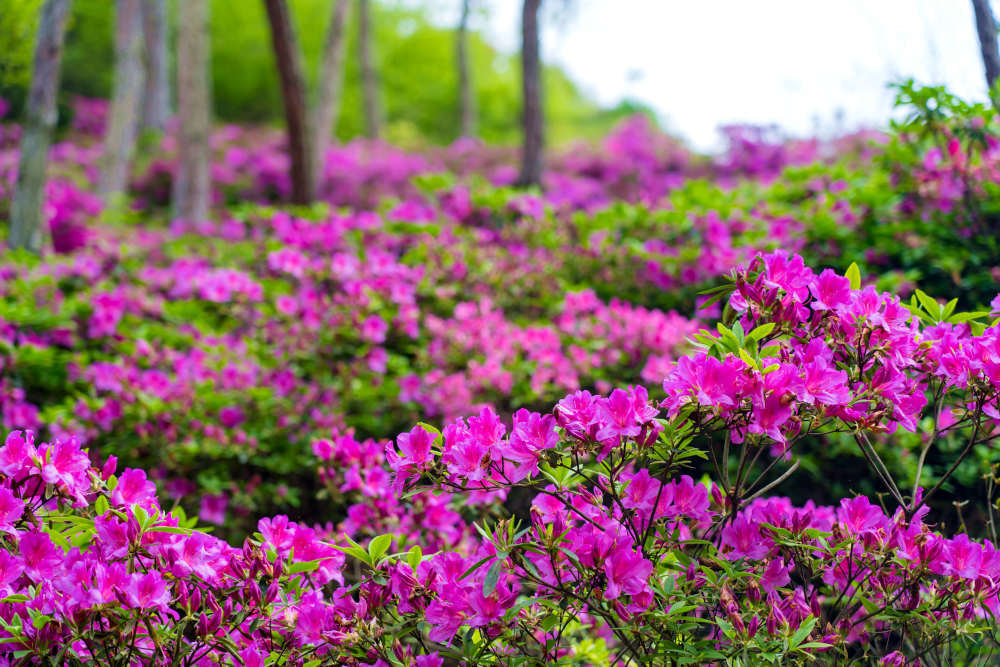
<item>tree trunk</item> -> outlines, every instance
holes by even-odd
[[[113,95],[109,111],[105,140],[101,180],[99,191],[102,198],[124,192],[127,187],[131,159],[133,152],[138,124],[138,112],[143,85],[141,18],[140,0],[118,0],[116,10],[115,47],[115,74]]]
[[[458,71],[459,86],[461,135],[465,137],[473,137],[477,134],[475,98],[472,86],[470,74],[468,48],[468,19],[472,0],[462,0],[462,6],[461,17],[457,34],[456,52]]]
[[[540,72],[540,44],[538,28],[538,11],[542,0],[524,0],[522,19],[522,55],[523,125],[523,142],[522,169],[518,182],[520,186],[540,185],[543,166],[544,131],[542,108]]]
[[[143,103],[143,127],[161,131],[165,129],[170,107],[169,81],[168,77],[166,0],[142,0],[142,15],[145,44],[146,85]]]
[[[996,106],[1000,102],[994,93],[993,88],[1000,75],[1000,53],[997,42],[997,26],[989,4],[989,0],[972,0],[981,52],[984,65],[987,86],[990,92],[990,96]]]
[[[57,97],[64,36],[70,0],[45,0],[41,13],[35,50],[31,85],[27,102],[16,189],[12,205],[10,234],[7,242],[11,248],[26,248],[37,253],[41,249],[46,160],[52,132],[57,120]]]
[[[209,146],[210,112],[209,56],[210,52],[208,12],[208,0],[183,0],[178,7],[177,70],[179,168],[175,179],[173,196],[176,216],[189,221],[202,221],[208,217],[210,198]]]
[[[374,64],[371,8],[369,0],[360,0],[360,10],[359,41],[362,76],[363,100],[365,121],[365,134],[370,139],[378,139],[380,132],[380,108],[378,90],[378,78],[376,68]]]
[[[313,163],[310,157],[311,151],[306,89],[299,51],[290,16],[287,0],[264,0],[271,31],[273,48],[281,85],[287,127],[289,151],[291,160],[292,202],[303,205],[311,203],[315,197],[315,184],[313,180]]]
[[[335,0],[332,18],[327,34],[317,88],[318,92],[313,117],[313,126],[315,133],[312,170],[315,185],[321,184],[325,165],[325,156],[336,121],[339,109],[343,78],[344,58],[346,41],[345,36],[345,26],[352,0]]]

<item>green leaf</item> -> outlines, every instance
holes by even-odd
[[[727,637],[731,639],[735,639],[735,632],[732,624],[720,617],[715,620],[718,626]]]
[[[132,511],[138,522],[141,531],[145,533],[149,520],[149,516],[145,509],[138,505],[132,505]]]
[[[818,621],[817,617],[810,615],[792,635],[789,641],[790,645],[792,648],[796,647],[806,639],[812,631]]]
[[[946,320],[950,317],[954,310],[958,302],[958,298],[954,298],[946,304],[941,315],[941,319]]]
[[[338,545],[331,545],[332,547],[356,558],[369,565],[373,564],[371,557],[363,548],[356,546],[343,547]]]
[[[21,594],[11,594],[0,600],[0,603],[19,603],[26,602],[30,599],[28,596]]]
[[[540,625],[543,631],[547,632],[551,630],[559,621],[559,616],[556,614],[550,614],[541,620]]]
[[[418,545],[413,546],[407,554],[407,562],[413,571],[416,572],[418,566],[422,560],[423,555],[421,547]]]
[[[850,280],[850,288],[853,290],[857,290],[861,288],[861,277],[860,270],[856,262],[852,262],[844,274]]]
[[[920,289],[916,289],[915,294],[925,311],[936,321],[940,321],[941,317],[941,307],[939,303]]]
[[[157,532],[177,534],[188,535],[192,534],[192,529],[175,526],[170,526],[162,525],[150,528],[147,532]]]
[[[742,344],[745,337],[745,333],[741,323],[737,320],[732,327],[732,332],[736,337],[738,341]]]
[[[514,617],[518,613],[522,610],[536,603],[544,603],[545,599],[543,598],[533,597],[521,601],[505,612],[503,620],[508,621]]]
[[[507,554],[498,554],[497,560],[492,563],[485,576],[483,584],[483,594],[485,598],[493,593],[498,583],[499,577],[505,559]]]
[[[100,495],[95,502],[95,511],[99,516],[105,514],[110,508],[110,504],[107,498],[103,495]]]
[[[323,559],[312,560],[312,561],[293,563],[288,569],[288,574],[293,575],[301,573],[314,571],[318,569]]]
[[[758,371],[758,364],[744,349],[740,348],[739,353],[740,358],[751,368]]]
[[[774,322],[768,322],[754,328],[747,336],[747,338],[758,341],[762,339],[772,332],[776,325]]]
[[[393,537],[389,534],[385,534],[373,538],[369,544],[368,548],[368,552],[371,557],[373,563],[377,562],[382,555],[387,551],[391,543]]]
[[[975,312],[966,312],[956,313],[950,316],[947,321],[951,323],[963,323],[989,316],[989,313],[984,311],[977,311]]]
[[[491,555],[483,558],[478,561],[467,569],[459,579],[459,581],[463,580],[469,576],[474,572],[481,566],[494,557],[495,556]]]

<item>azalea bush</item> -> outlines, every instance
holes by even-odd
[[[992,235],[997,127],[993,113],[910,83],[899,90],[912,115],[887,134],[861,133],[831,141],[788,141],[766,128],[728,128],[726,153],[713,159],[694,155],[640,116],[597,143],[554,155],[540,191],[513,190],[512,152],[471,141],[417,153],[363,140],[331,148],[315,207],[288,208],[287,158],[277,133],[263,128],[219,127],[211,134],[214,212],[210,220],[168,220],[167,203],[177,159],[174,136],[162,135],[156,156],[140,156],[125,207],[104,211],[94,195],[105,105],[79,99],[75,125],[53,146],[45,212],[55,253],[0,258],[0,426],[10,433],[0,454],[0,650],[12,663],[390,665],[930,663],[994,658],[998,592],[996,457],[1000,349]],[[6,123],[0,136],[0,217],[8,211],[17,161],[17,125]]]
[[[127,209],[103,212],[94,194],[105,104],[78,99],[75,128],[54,147],[46,207],[54,248],[67,259],[3,257],[0,414],[4,428],[35,428],[43,437],[77,435],[93,452],[148,471],[163,493],[237,540],[260,515],[281,512],[337,524],[359,500],[360,487],[344,481],[340,464],[370,468],[356,452],[316,456],[310,443],[345,439],[379,448],[392,434],[421,419],[452,419],[491,406],[506,419],[522,408],[541,411],[572,390],[606,393],[615,387],[641,383],[656,401],[664,397],[660,382],[698,330],[724,316],[719,303],[697,310],[711,287],[759,251],[779,247],[841,272],[857,261],[875,287],[909,297],[916,286],[931,299],[959,294],[961,310],[988,311],[991,256],[984,228],[954,216],[988,218],[994,120],[984,110],[949,99],[936,117],[923,111],[890,135],[864,133],[827,142],[786,142],[773,131],[730,127],[728,152],[714,161],[692,154],[640,116],[624,124],[598,145],[574,147],[554,157],[541,192],[511,190],[513,153],[469,141],[419,153],[361,141],[331,148],[320,190],[325,203],[308,209],[272,208],[288,195],[287,160],[278,134],[262,128],[223,126],[212,133],[215,216],[205,221],[165,220],[177,142],[166,133],[155,156],[139,159]],[[801,440],[800,474],[787,481],[787,493],[797,501],[835,502],[844,495],[883,491],[851,437],[844,434]],[[988,448],[977,444],[930,501],[936,515],[980,533],[988,517],[973,503],[958,518],[951,503],[986,497]],[[936,484],[962,446],[953,437],[921,456],[934,425],[924,418],[882,455],[890,473],[910,481],[922,460],[922,477]],[[13,141],[0,149],[0,217],[9,205],[18,149]],[[917,111],[939,93],[912,87],[904,100]],[[933,260],[954,264],[946,273],[930,268]],[[690,471],[696,478],[711,470],[702,462]],[[946,149],[953,134],[962,150]]]
[[[31,434],[12,432],[0,450],[0,513],[4,593],[0,649],[21,660],[252,664],[442,665],[447,664],[734,664],[843,662],[903,665],[945,656],[985,658],[997,651],[995,615],[1000,605],[1000,554],[992,541],[944,534],[927,521],[927,503],[945,483],[895,479],[881,460],[890,435],[928,416],[935,427],[924,454],[952,436],[965,442],[952,465],[997,439],[1000,361],[996,355],[1000,326],[973,314],[945,313],[928,323],[893,296],[861,285],[859,273],[812,272],[797,256],[781,252],[755,256],[719,293],[733,313],[732,323],[697,335],[704,349],[677,359],[663,381],[664,400],[652,400],[641,385],[569,394],[546,413],[518,410],[508,423],[489,407],[439,428],[420,422],[382,450],[349,437],[312,443],[318,456],[370,459],[347,480],[363,490],[379,469],[393,492],[374,495],[371,514],[351,531],[309,528],[280,516],[264,519],[238,549],[205,534],[179,510],[165,510],[143,470],[118,470],[113,457],[96,469],[74,438],[36,444]],[[796,505],[777,494],[797,469],[800,443],[838,433],[852,436],[885,491],[885,500],[848,496],[834,506]],[[505,516],[499,503],[514,492],[531,494],[527,516]],[[699,481],[687,474],[696,460],[708,461],[712,478]]]

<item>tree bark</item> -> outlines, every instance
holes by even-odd
[[[477,134],[475,98],[472,86],[469,64],[468,45],[468,19],[472,0],[462,0],[461,17],[457,33],[456,50],[458,73],[460,108],[460,124],[462,137],[473,137]]]
[[[177,69],[179,167],[174,184],[173,198],[176,216],[189,221],[200,221],[208,218],[210,199],[209,137],[210,128],[209,37],[208,0],[184,0],[178,4]]]
[[[115,51],[115,74],[113,95],[110,106],[105,139],[101,181],[98,191],[103,199],[127,189],[130,165],[138,126],[138,112],[143,85],[141,18],[140,0],[118,0],[116,8]]]
[[[57,97],[64,37],[70,0],[45,0],[41,13],[34,56],[32,79],[27,103],[23,135],[21,141],[18,176],[11,214],[11,225],[8,243],[11,248],[25,248],[36,253],[41,250],[42,238],[43,206],[47,155],[52,133],[57,117]]]
[[[522,55],[523,138],[522,167],[518,185],[523,186],[540,185],[543,167],[544,125],[542,110],[542,100],[540,62],[540,42],[538,28],[538,12],[542,0],[524,0],[522,19]]]
[[[271,31],[273,48],[281,85],[286,121],[291,162],[292,203],[307,205],[315,199],[315,184],[313,178],[313,162],[310,156],[311,151],[306,89],[299,51],[290,16],[287,0],[264,0]]]
[[[170,109],[170,101],[167,47],[168,40],[167,33],[166,0],[142,0],[142,15],[145,44],[146,85],[143,103],[143,127],[161,131],[165,129]]]
[[[327,34],[317,88],[318,92],[313,115],[313,126],[315,133],[312,170],[315,183],[318,187],[322,180],[325,162],[325,156],[338,115],[343,79],[344,60],[346,40],[345,29],[351,3],[355,0],[335,0],[331,22]]]
[[[381,130],[380,105],[378,91],[378,77],[374,60],[371,9],[369,0],[360,0],[359,46],[362,76],[363,99],[365,122],[365,134],[370,139],[378,139]]]
[[[993,91],[993,87],[1000,76],[1000,53],[997,42],[997,25],[989,4],[989,0],[972,0],[981,53],[984,65],[987,86],[990,92],[990,96],[995,106],[1000,103]]]

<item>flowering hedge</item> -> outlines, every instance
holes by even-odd
[[[694,309],[699,293],[758,252],[778,246],[841,272],[856,260],[880,288],[906,295],[916,280],[931,295],[959,294],[963,308],[987,308],[996,258],[988,230],[997,133],[993,116],[934,90],[903,89],[916,112],[934,96],[945,113],[932,122],[923,116],[869,146],[862,135],[829,143],[784,144],[762,131],[730,129],[730,152],[713,162],[691,154],[640,118],[624,125],[597,147],[578,147],[554,158],[543,193],[508,190],[507,153],[470,142],[418,155],[381,145],[358,143],[331,149],[323,192],[327,203],[347,208],[282,211],[258,205],[280,200],[288,184],[278,137],[258,128],[224,127],[212,134],[216,219],[158,225],[175,163],[174,139],[168,133],[155,160],[141,163],[132,187],[134,214],[112,211],[96,222],[94,188],[103,106],[80,101],[76,131],[54,147],[47,206],[55,249],[73,253],[63,260],[4,257],[0,305],[0,420],[4,428],[33,428],[46,437],[76,434],[94,451],[148,471],[164,494],[236,539],[262,514],[286,512],[337,523],[365,498],[358,482],[345,482],[339,464],[367,469],[365,451],[419,418],[458,418],[490,405],[507,419],[521,408],[543,411],[568,391],[642,384],[654,399],[663,399],[660,381],[696,331],[722,311]],[[801,475],[787,481],[791,497],[830,503],[857,490],[871,495],[881,490],[851,436],[801,438]],[[926,420],[892,435],[882,463],[910,484],[920,461],[929,484],[948,470],[953,439],[921,456],[934,427]],[[977,444],[931,501],[939,519],[958,501],[987,492],[981,475],[991,451]],[[0,216],[8,205],[17,155],[15,141],[0,141]],[[318,440],[370,443],[347,452],[314,457],[309,443]],[[970,507],[969,521],[981,526],[986,516]],[[113,224],[121,214],[138,224]]]
[[[989,655],[1000,591],[1000,554],[992,542],[941,534],[925,521],[928,501],[943,485],[903,487],[881,463],[879,437],[927,415],[935,422],[932,448],[951,435],[966,442],[954,463],[997,436],[1000,328],[971,315],[938,312],[939,321],[926,326],[894,297],[827,270],[816,275],[798,257],[779,252],[760,256],[734,275],[727,298],[736,321],[698,337],[705,349],[678,359],[664,379],[665,400],[652,402],[642,387],[617,388],[602,396],[578,390],[544,414],[519,409],[509,425],[489,408],[438,429],[424,422],[399,435],[381,456],[370,450],[366,484],[379,467],[396,494],[375,493],[386,532],[360,543],[345,533],[332,539],[280,516],[263,520],[238,549],[200,531],[180,511],[166,512],[143,470],[117,470],[114,457],[95,470],[75,438],[37,444],[30,433],[11,432],[0,450],[0,580],[4,589],[0,650],[14,660],[41,659],[59,662],[153,663],[441,665],[447,660],[475,664],[540,664],[618,660],[634,664],[678,662],[805,663],[813,659],[907,665],[932,655]],[[857,495],[829,508],[768,496],[795,472],[800,441],[837,432],[851,433],[887,492],[886,506]],[[530,513],[521,519],[491,519],[506,493],[530,492]],[[684,472],[699,457],[711,462],[715,482],[698,482]],[[318,453],[340,453],[351,441],[314,443]]]

